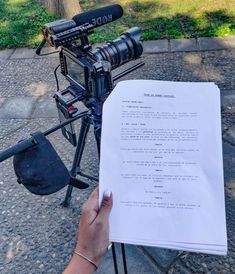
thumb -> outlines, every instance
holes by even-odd
[[[101,208],[100,206],[99,212],[97,218],[98,218],[103,221],[109,220],[108,219],[112,208],[113,202],[113,197],[111,192],[109,191],[105,191],[103,197],[103,199],[101,203]]]

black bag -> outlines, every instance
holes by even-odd
[[[70,183],[70,175],[66,167],[57,153],[51,144],[41,132],[37,132],[33,137],[36,143],[35,146],[29,148],[15,155],[13,160],[14,170],[20,184],[22,184],[31,192],[38,195],[48,195],[52,193],[56,192],[64,187]]]

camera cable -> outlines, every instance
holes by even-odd
[[[57,71],[60,66],[60,63],[54,70],[54,74],[56,82],[57,92],[59,91],[59,83],[57,73]]]

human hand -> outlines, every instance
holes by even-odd
[[[102,202],[101,206],[99,209],[98,200],[98,188],[96,188],[91,194],[87,201],[83,204],[79,226],[77,243],[75,251],[82,254],[88,258],[98,266],[100,263],[102,258],[106,252],[109,245],[109,216],[112,208],[113,198],[111,193],[105,193]]]

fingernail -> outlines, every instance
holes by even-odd
[[[109,199],[111,195],[111,191],[107,190],[105,190],[103,194],[104,199],[105,198],[108,198]]]

